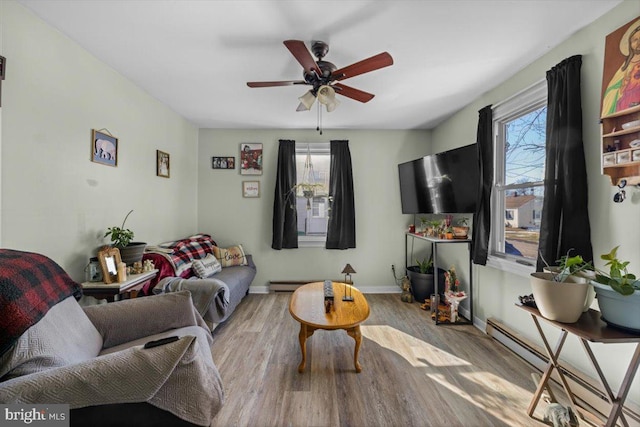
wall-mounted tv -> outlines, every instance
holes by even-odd
[[[466,146],[431,155],[398,165],[401,196],[402,212],[407,214],[475,213],[480,184],[478,151],[476,143]]]

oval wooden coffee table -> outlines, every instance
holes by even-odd
[[[362,369],[358,361],[358,355],[362,339],[359,325],[368,318],[370,311],[366,300],[362,294],[354,287],[333,281],[334,301],[333,307],[329,313],[325,313],[324,298],[324,282],[314,282],[302,286],[295,290],[290,300],[289,310],[293,318],[300,323],[299,339],[302,356],[302,360],[298,368],[298,372],[304,372],[306,361],[306,341],[317,329],[328,330],[344,329],[355,341],[354,362],[356,372],[360,373]],[[343,301],[342,298],[346,288],[351,290],[354,301]]]

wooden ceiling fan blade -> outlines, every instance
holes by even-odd
[[[355,63],[332,72],[333,80],[342,80],[379,69],[389,66],[393,64],[393,60],[390,54],[385,52],[379,54]]]
[[[361,90],[350,87],[340,83],[335,83],[337,84],[331,85],[336,89],[336,93],[350,98],[360,102],[365,103],[373,99],[375,95]]]
[[[295,58],[302,66],[305,72],[310,73],[313,71],[315,71],[319,77],[322,73],[318,66],[313,57],[305,45],[303,41],[297,40],[285,40],[283,43],[290,51]]]
[[[271,81],[251,82],[247,82],[247,86],[253,88],[268,87],[283,86],[287,86],[301,84],[308,84],[302,80],[294,80],[296,81],[290,80],[292,81]]]

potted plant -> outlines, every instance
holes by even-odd
[[[569,256],[570,251],[559,259],[557,267],[550,267],[543,258],[543,262],[548,265],[544,272],[537,272],[531,273],[530,281],[536,305],[542,315],[546,318],[564,323],[575,323],[583,312],[585,307],[590,286],[587,278],[578,276],[581,271],[593,270],[593,266],[579,255]]]
[[[468,226],[468,218],[466,217],[462,217],[457,220],[457,225],[452,226],[454,237],[457,238],[462,239],[466,239],[468,236],[469,227]]]
[[[122,261],[129,265],[133,264],[135,262],[142,261],[142,257],[147,243],[141,242],[132,242],[135,233],[129,229],[124,228],[127,219],[133,211],[132,209],[125,217],[121,226],[109,227],[103,237],[110,237],[113,246],[119,249]]]
[[[454,238],[454,234],[453,229],[452,227],[446,227],[444,230],[445,238],[448,239],[452,239]]]
[[[433,260],[431,256],[428,260],[424,259],[421,261],[416,258],[416,265],[407,267],[407,275],[411,282],[411,289],[415,300],[423,304],[434,292],[434,277]],[[439,288],[443,291],[444,281],[444,271],[439,268],[439,284],[443,285]]]
[[[610,325],[632,330],[640,333],[640,282],[635,275],[628,270],[629,261],[622,261],[617,257],[618,245],[607,254],[602,254],[601,258],[609,268],[608,272],[597,270],[596,276],[592,283],[596,292],[599,306],[603,319]]]

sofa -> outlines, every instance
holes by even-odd
[[[211,354],[212,339],[209,329],[193,304],[190,293],[185,291],[83,307],[77,301],[82,289],[56,263],[43,255],[0,248],[0,386],[0,404],[69,404],[71,425],[113,426],[154,425],[172,426],[197,425],[208,426],[222,405],[224,397],[221,379]],[[144,344],[172,336],[171,342],[150,347]]]
[[[212,331],[219,324],[227,320],[244,297],[248,294],[249,288],[257,273],[257,269],[252,256],[245,253],[241,244],[225,248],[220,247],[208,234],[197,234],[177,241],[167,242],[154,246],[149,246],[143,257],[152,261],[159,272],[155,279],[142,289],[145,295],[159,294],[187,290],[191,293],[194,305]]]

